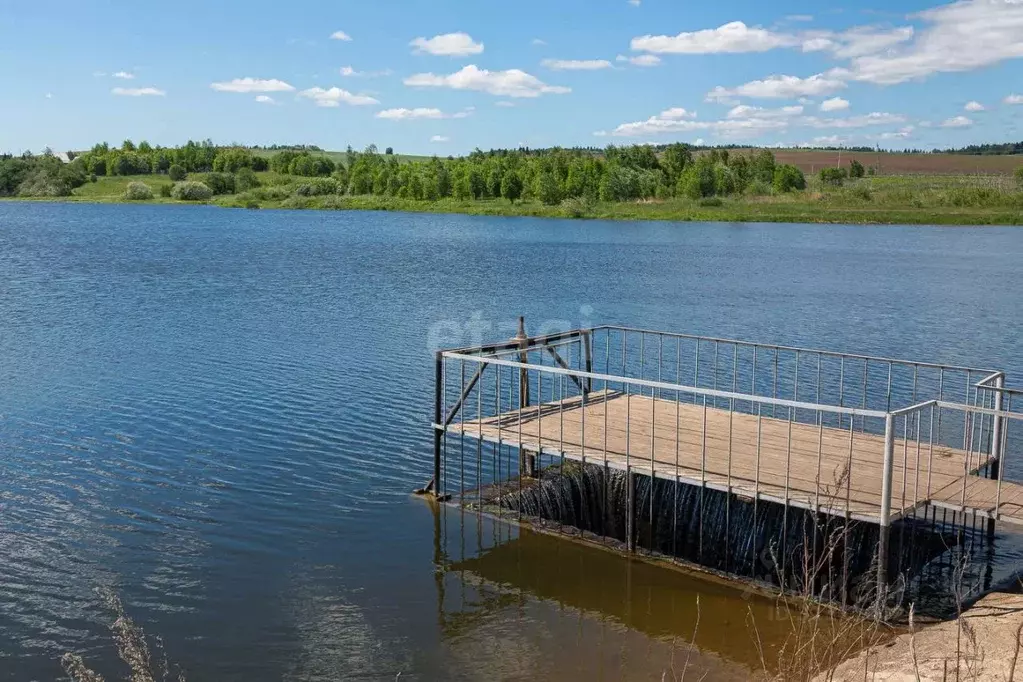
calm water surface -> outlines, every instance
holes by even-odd
[[[742,678],[758,661],[746,634],[747,605],[769,623],[771,605],[674,572],[435,509],[408,493],[430,478],[431,346],[475,342],[474,330],[488,324],[487,340],[508,337],[516,315],[525,314],[533,332],[544,326],[614,323],[1005,369],[1023,377],[1023,232],[1018,229],[574,222],[383,213],[245,212],[209,208],[0,203],[0,680],[55,679],[61,652],[76,651],[110,678],[119,672],[99,589],[112,589],[194,680],[473,679],[658,679],[671,662],[671,639],[691,640],[701,594],[697,663],[710,679]],[[780,626],[764,628],[769,647],[784,637]]]

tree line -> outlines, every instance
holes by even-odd
[[[242,147],[220,147],[207,140],[169,148],[125,141],[118,148],[102,142],[65,164],[50,154],[0,157],[0,195],[63,196],[97,176],[165,175],[177,183],[194,174],[206,174],[205,178],[191,178],[208,183],[215,194],[240,192],[258,185],[253,173],[268,170],[280,175],[332,180],[311,186],[310,192],[319,193],[329,184],[335,194],[382,195],[421,200],[436,200],[451,197],[462,200],[495,198],[536,200],[553,206],[568,198],[608,202],[681,197],[696,199],[750,192],[755,193],[786,192],[805,188],[805,177],[795,166],[778,164],[768,149],[741,153],[724,149],[696,152],[686,144],[668,145],[658,149],[647,145],[608,147],[600,151],[573,149],[475,151],[466,157],[422,160],[399,160],[389,148],[382,155],[373,144],[361,153],[349,148],[338,162],[309,148],[288,148],[269,154]]]

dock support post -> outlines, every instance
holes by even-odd
[[[988,477],[993,481],[998,481],[1002,476],[1002,434],[1005,427],[1000,416],[995,413],[991,426],[991,465],[988,471]],[[1006,396],[1001,391],[1006,388],[1006,374],[999,374],[994,380],[994,402],[992,406],[996,413],[1004,409],[1003,400]],[[998,508],[992,510],[992,517],[987,519],[987,542],[994,540],[994,519],[998,514]]]
[[[883,468],[881,510],[879,520],[880,529],[877,562],[877,613],[879,617],[882,613],[887,589],[887,571],[888,567],[891,524],[891,494],[894,459],[895,429],[893,416],[889,413],[885,418],[885,439]]]
[[[592,347],[591,349],[592,334],[589,330],[582,332],[582,339],[584,358],[584,365],[586,373],[592,373]],[[587,394],[592,391],[592,379],[589,377],[585,377],[582,392],[584,400]]]
[[[437,351],[435,355],[435,391],[434,428],[434,459],[432,489],[435,497],[441,497],[441,475],[442,441],[443,433],[440,427],[443,417],[443,396],[442,392],[443,384],[443,355],[441,351]]]
[[[1002,445],[1003,431],[1007,424],[1003,423],[1002,418],[995,413],[991,428],[991,465],[987,472],[991,481],[998,481],[1002,476]],[[1002,390],[1006,388],[1006,374],[999,374],[994,380],[994,402],[992,406],[996,413],[1006,408],[1003,402],[1005,395]],[[987,519],[987,542],[994,540],[994,520],[998,514],[998,510],[996,506],[992,511],[992,517]]]
[[[635,515],[636,510],[635,491],[635,483],[636,475],[632,472],[631,468],[627,468],[626,475],[626,543],[628,552],[634,553],[636,549],[636,538]]]
[[[529,339],[525,329],[524,316],[519,316],[517,333],[513,340],[518,342],[520,349],[517,360],[522,364],[528,364],[528,353]],[[522,410],[530,406],[529,370],[525,368],[520,368],[518,375],[519,401],[519,409]],[[520,449],[520,470],[525,477],[536,478],[536,456],[528,452],[524,449]]]

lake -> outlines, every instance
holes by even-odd
[[[714,679],[743,679],[759,662],[746,633],[748,612],[771,621],[772,605],[735,588],[444,510],[408,494],[431,477],[432,350],[512,336],[517,315],[525,315],[530,332],[608,323],[1003,369],[1012,381],[1023,375],[1023,233],[1020,229],[587,222],[393,213],[237,211],[205,207],[0,203],[0,680],[55,679],[63,652],[74,651],[109,679],[121,678],[102,592],[117,592],[129,612],[194,680],[476,679],[654,679],[683,657],[699,618],[693,666]],[[782,640],[784,623],[764,627],[769,646]],[[1009,462],[1009,476],[1023,477],[1023,466]]]

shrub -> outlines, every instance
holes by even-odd
[[[586,217],[592,213],[595,203],[590,199],[585,196],[568,198],[562,202],[562,207],[567,217],[578,219]]]
[[[135,181],[128,184],[124,193],[124,199],[134,201],[143,201],[153,199],[154,195],[152,190],[146,183]]]
[[[720,197],[713,196],[711,197],[705,197],[699,200],[698,204],[702,207],[721,207],[724,202]]]
[[[846,177],[846,173],[845,169],[837,168],[825,168],[820,171],[820,179],[823,184],[837,187],[842,186]]]
[[[247,194],[251,194],[255,198],[262,201],[282,201],[291,196],[291,190],[287,185],[262,186],[251,191]]]
[[[172,197],[179,200],[190,201],[209,201],[213,196],[213,191],[205,184],[201,182],[191,181],[183,181],[175,184],[172,191]]]
[[[871,201],[873,197],[870,189],[864,185],[858,184],[850,190],[850,196],[856,199],[864,201]]]
[[[184,168],[181,165],[175,164],[170,166],[168,173],[170,179],[175,182],[180,182],[186,179],[187,174]]]
[[[218,172],[207,173],[203,181],[210,190],[216,195],[223,195],[235,193],[236,186],[234,174]]]
[[[260,186],[260,183],[255,173],[251,168],[243,167],[238,170],[235,175],[235,185],[238,192],[246,191]]]
[[[806,187],[806,182],[805,175],[796,166],[786,164],[776,166],[773,177],[773,186],[775,190],[781,193],[790,192],[796,190],[804,190]]]
[[[160,196],[166,198],[171,198],[173,185],[165,183],[160,185],[158,191]]]
[[[865,168],[857,159],[853,159],[850,164],[849,173],[849,177],[854,178],[860,178],[864,177],[866,173]]]
[[[316,178],[298,185],[294,191],[294,195],[304,197],[329,195],[338,193],[339,186],[336,180],[332,178]]]
[[[749,196],[766,196],[771,194],[773,188],[769,184],[758,178],[751,181],[747,186],[744,193]]]
[[[1017,184],[1023,190],[1023,167],[1019,167],[1015,172],[1015,176]]]

